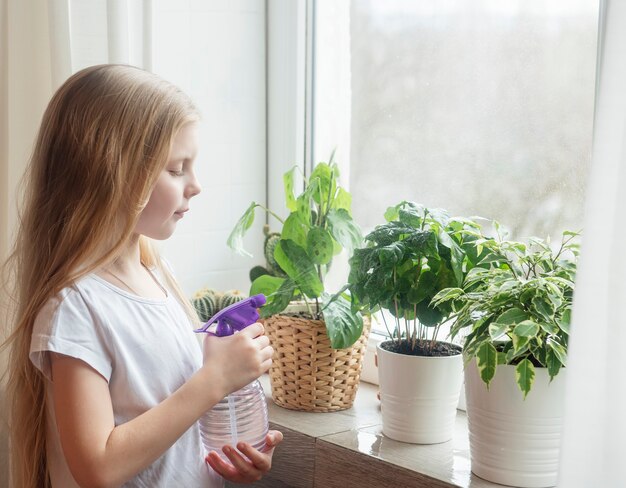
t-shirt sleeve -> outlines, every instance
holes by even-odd
[[[111,376],[112,368],[112,355],[107,345],[105,334],[105,325],[99,320],[98,316],[77,290],[73,288],[67,288],[58,296],[48,301],[42,309],[35,320],[30,349],[30,358],[34,365],[44,374],[46,378],[51,379],[50,362],[49,352],[54,352],[82,360],[109,381]]]

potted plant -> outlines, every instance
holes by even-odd
[[[465,275],[476,265],[473,242],[477,238],[479,225],[470,220],[449,218],[445,211],[438,209],[429,209],[406,200],[385,212],[386,223],[377,227],[365,237],[368,246],[356,250],[350,262],[349,287],[354,307],[371,313],[381,310],[390,339],[377,345],[377,351],[383,431],[386,436],[400,441],[426,444],[444,442],[451,439],[462,380],[462,359],[460,346],[441,340],[441,328],[451,318],[453,310],[449,303],[432,304],[432,299],[442,289],[461,286]],[[385,318],[384,310],[393,317],[391,327]]]
[[[453,335],[465,331],[464,354],[466,358],[465,376],[472,470],[478,476],[498,483],[523,487],[545,487],[556,485],[564,400],[565,375],[561,372],[566,364],[566,359],[578,245],[574,239],[578,233],[564,232],[559,248],[553,251],[548,242],[536,238],[527,243],[502,240],[496,223],[497,238],[484,238],[474,243],[481,248],[482,264],[490,264],[489,269],[478,267],[469,272],[461,288],[453,288],[441,291],[432,302],[438,305],[449,303],[457,316],[451,331]]]
[[[281,224],[280,236],[275,235],[272,243],[274,267],[283,273],[259,273],[253,276],[250,294],[265,293],[268,303],[260,310],[267,332],[275,352],[270,372],[273,399],[278,405],[297,410],[320,411],[342,410],[351,407],[358,386],[362,359],[369,331],[369,319],[365,319],[360,312],[352,310],[349,295],[345,288],[334,294],[325,290],[324,279],[331,265],[333,257],[345,249],[349,255],[362,243],[362,235],[351,215],[351,195],[339,185],[339,169],[332,161],[317,164],[309,178],[304,178],[304,190],[298,196],[294,195],[294,177],[297,167],[289,171],[283,177],[286,204],[289,214],[285,220],[260,204],[253,202],[236,224],[228,240],[229,248],[244,254],[243,237],[253,222],[256,209],[261,207]]]

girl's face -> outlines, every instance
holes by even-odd
[[[197,123],[188,123],[182,127],[175,137],[173,141],[167,164],[161,173],[147,203],[140,216],[134,232],[155,239],[162,240],[171,236],[175,229],[177,221],[182,219],[189,206],[190,199],[202,190],[194,174],[193,166],[197,151],[198,130]]]

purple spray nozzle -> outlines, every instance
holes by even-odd
[[[262,294],[258,294],[233,304],[227,307],[216,314],[200,328],[193,332],[203,332],[222,337],[223,336],[231,335],[237,330],[241,330],[254,323],[259,319],[259,314],[257,310],[266,303],[266,297]],[[207,331],[214,322],[217,322],[215,333]]]

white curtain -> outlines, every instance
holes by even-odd
[[[18,183],[23,173],[44,107],[52,92],[52,52],[49,33],[49,17],[46,3],[36,0],[0,0],[0,61],[2,65],[0,84],[0,101],[2,121],[0,125],[0,229],[0,259],[6,259],[16,222],[15,202]],[[0,486],[8,486],[8,435],[4,385],[0,385]],[[6,317],[6,296],[0,293],[0,317]],[[6,357],[0,357],[0,367],[3,372],[6,368]],[[2,323],[0,341],[4,338],[4,323]]]
[[[559,481],[561,488],[616,487],[625,486],[623,461],[626,424],[624,409],[626,402],[626,355],[622,349],[626,339],[626,327],[623,304],[626,300],[626,261],[623,256],[626,239],[626,28],[626,3],[622,0],[601,1],[596,90],[596,105],[591,172],[587,192],[583,242],[575,295],[572,331],[567,372],[567,399]]]
[[[0,0],[0,262],[6,258],[13,238],[17,219],[16,204],[18,185],[25,168],[43,112],[54,90],[74,72],[88,65],[111,62],[132,64],[151,69],[152,0]],[[5,398],[3,387],[0,383],[0,486],[8,486],[8,455],[6,409],[2,403]],[[6,298],[3,293],[0,297],[0,317],[6,316]],[[0,357],[0,371],[6,370],[6,357]],[[0,342],[5,334],[4,324],[0,324]]]

